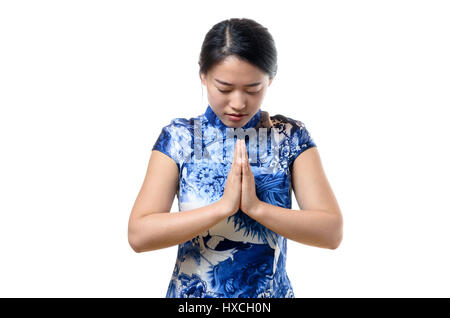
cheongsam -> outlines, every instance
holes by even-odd
[[[223,123],[208,104],[204,113],[192,118],[176,118],[163,128],[152,149],[166,154],[176,163],[179,174],[177,194],[179,212],[198,208],[214,203],[222,197],[226,180],[233,160],[235,142],[237,138],[245,139],[251,168],[255,181],[256,195],[262,201],[277,206],[291,209],[291,171],[294,160],[305,150],[316,145],[306,128],[303,122],[281,115],[269,116],[268,112],[260,110],[240,129],[228,127]],[[224,219],[195,238],[178,245],[177,257],[166,295],[167,298],[294,298],[294,292],[286,271],[286,259],[287,245],[286,238],[259,223],[239,209],[234,214]]]

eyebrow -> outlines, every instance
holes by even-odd
[[[228,83],[217,79],[213,79],[216,81],[220,83],[221,84],[228,86],[232,86],[233,84]],[[251,84],[245,85],[247,87],[251,87],[256,86],[260,84],[261,84],[261,82],[258,82],[254,83]]]

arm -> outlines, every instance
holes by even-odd
[[[294,210],[280,207],[261,201],[257,212],[251,215],[251,217],[273,231],[289,239],[305,244],[325,248],[334,249],[338,247],[341,240],[337,235],[337,230],[340,226],[341,220],[336,214],[321,210]]]
[[[188,241],[204,232],[222,220],[225,216],[220,200],[207,206],[178,213],[157,212],[135,219],[130,226],[130,237],[135,239],[130,240],[130,244],[136,252],[144,252],[168,247]]]
[[[292,173],[292,186],[299,206],[302,210],[293,210],[272,205],[262,201],[258,202],[253,210],[249,211],[249,215],[257,221],[273,231],[289,239],[305,244],[324,248],[335,249],[339,246],[342,240],[343,232],[343,219],[338,204],[325,175],[320,159],[319,154],[316,147],[311,147],[298,156],[293,164]]]
[[[169,213],[175,196],[178,185],[178,169],[174,161],[166,155],[158,151],[154,150],[151,156],[143,184],[134,205],[129,219],[128,228],[128,237],[129,243],[135,252],[142,252],[164,248],[185,242],[199,235],[209,228],[216,224],[229,214],[227,209],[221,200],[207,206],[179,213]]]

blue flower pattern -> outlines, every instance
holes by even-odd
[[[294,293],[286,271],[286,259],[287,243],[285,238],[269,229],[253,219],[239,209],[236,213],[220,222],[200,235],[179,245],[175,266],[166,294],[167,298],[294,298]],[[209,105],[204,114],[189,119],[183,118],[176,118],[163,128],[152,149],[160,151],[174,160],[179,172],[179,182],[177,194],[179,211],[194,209],[214,203],[222,197],[231,162],[225,156],[226,151],[235,151],[225,143],[227,126],[220,120]],[[302,122],[282,115],[270,116],[260,109],[243,128],[267,129],[267,154],[259,156],[256,162],[249,162],[255,178],[256,195],[259,199],[270,204],[291,209],[291,169],[295,158],[308,148],[317,146]],[[194,128],[196,124],[201,123],[201,144],[194,142],[199,130]],[[203,160],[195,160],[195,151],[201,151]],[[246,139],[247,149],[250,143]]]

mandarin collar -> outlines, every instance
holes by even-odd
[[[232,127],[226,126],[214,112],[209,104],[208,105],[204,114],[204,116],[211,126],[218,128],[222,131],[226,131],[226,128],[234,128]],[[243,126],[241,128],[245,129],[250,128],[255,128],[258,124],[260,122],[261,116],[261,109],[259,109],[257,113]]]

